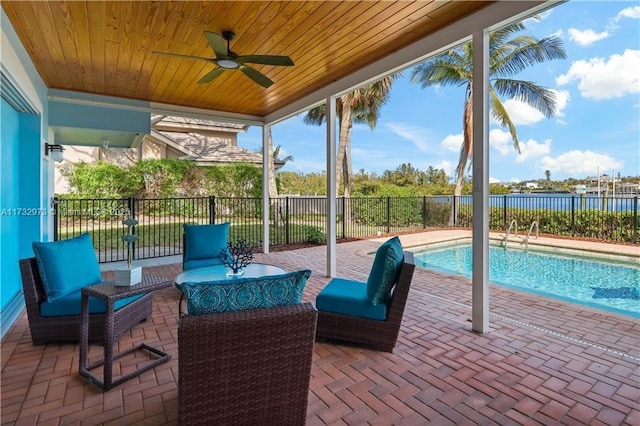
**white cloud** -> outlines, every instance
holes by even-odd
[[[440,145],[443,149],[454,152],[460,152],[461,147],[464,139],[462,134],[460,132],[459,134],[451,135],[446,136],[440,143]]]
[[[531,139],[524,141],[520,141],[519,144],[521,153],[519,155],[513,146],[513,142],[509,132],[498,129],[492,129],[489,134],[490,142],[490,146],[497,150],[503,156],[515,154],[515,163],[522,163],[529,159],[549,154],[551,151],[551,140],[548,139],[541,143]]]
[[[622,55],[616,54],[612,55],[606,60],[602,58],[592,58],[586,61],[582,60],[573,62],[567,73],[556,78],[556,84],[560,86],[568,84],[574,80],[578,81],[578,87],[583,97],[598,100],[603,100],[622,96],[628,93],[640,93],[640,51],[626,49]]]
[[[615,21],[619,21],[621,18],[625,17],[633,19],[640,19],[640,6],[635,6],[631,7],[628,7],[620,11],[617,15],[615,19]]]
[[[489,135],[490,146],[498,150],[501,155],[507,155],[512,152],[516,152],[513,147],[513,143],[509,132],[498,129],[491,129]]]
[[[521,163],[531,158],[547,155],[551,152],[551,139],[546,139],[544,142],[540,143],[532,139],[528,139],[527,141],[520,141],[519,144],[521,152],[520,154],[516,156],[515,163]]]
[[[555,115],[557,117],[564,117],[564,110],[567,106],[570,100],[570,93],[565,90],[560,90],[550,89],[555,95],[556,106]]]
[[[545,119],[544,114],[526,103],[516,99],[508,99],[503,104],[512,121],[516,126],[527,125],[533,125]],[[556,117],[564,117],[564,110],[568,104],[570,99],[570,95],[568,91],[564,90],[549,89],[555,94],[556,102]],[[495,118],[491,117],[491,123],[500,125]]]
[[[520,179],[516,177],[512,177],[509,181],[514,183],[518,183],[522,182],[521,179]]]
[[[553,13],[553,9],[548,9],[546,10],[536,14],[533,16],[524,20],[523,23],[527,27],[535,25],[537,23],[542,21],[546,19]]]
[[[591,29],[579,30],[571,27],[568,31],[569,35],[569,39],[583,47],[588,46],[598,41],[606,38],[611,35],[606,31],[598,33]]]
[[[496,178],[490,177],[489,176],[489,181],[490,185],[492,183],[499,183],[502,181]]]
[[[503,103],[514,125],[531,125],[541,121],[546,117],[539,111],[522,101],[513,99],[509,99]]]
[[[422,152],[433,152],[434,143],[433,143],[430,129],[425,128],[406,123],[396,122],[391,122],[385,124],[393,133],[411,142]]]
[[[624,161],[618,161],[611,157],[588,150],[586,151],[573,150],[561,154],[556,157],[545,156],[540,162],[541,170],[549,170],[553,173],[565,173],[569,175],[593,175],[597,173],[598,167],[602,170],[620,169],[624,166]]]
[[[438,170],[443,169],[447,176],[452,177],[454,176],[455,170],[455,166],[450,161],[444,160],[434,165],[434,169]]]

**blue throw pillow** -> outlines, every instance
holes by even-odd
[[[237,278],[226,280],[202,282],[184,282],[180,287],[184,294],[189,315],[198,315],[279,306],[298,304],[302,302],[302,294],[308,278],[311,274],[311,270],[302,270],[285,274],[255,278]]]
[[[90,235],[86,233],[77,237],[65,240],[53,242],[33,242],[32,245],[45,292],[47,301],[53,301],[88,285],[95,284],[101,281],[101,273]]]
[[[404,257],[403,249],[397,236],[382,244],[377,251],[367,283],[367,296],[373,305],[380,303],[385,301],[393,286],[397,282]]]
[[[184,224],[185,243],[184,252],[184,261],[203,259],[219,258],[222,250],[227,247],[229,230],[229,222],[221,224],[201,225],[194,225]]]

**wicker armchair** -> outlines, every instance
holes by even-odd
[[[22,259],[19,262],[28,320],[33,345],[43,345],[49,342],[58,342],[65,341],[74,342],[79,341],[81,316],[79,314],[75,315],[45,317],[41,315],[40,306],[45,300],[45,294],[36,259],[32,258]],[[152,308],[152,301],[151,294],[148,294],[115,311],[114,324],[115,329],[113,335],[117,338],[123,333],[151,316]],[[89,332],[89,340],[101,342],[104,337],[104,331],[106,315],[95,313],[90,315]],[[81,302],[78,296],[78,308]]]
[[[182,317],[178,329],[178,384],[179,422],[183,425],[221,425],[234,424],[279,425],[305,425],[317,313],[311,302],[294,305]]]
[[[377,320],[328,312],[319,310],[316,335],[316,339],[320,341],[327,339],[331,339],[368,345],[376,349],[388,352],[393,352],[399,332],[415,266],[413,258],[413,253],[405,251],[398,281],[392,290],[391,297],[388,303],[387,316],[386,320]]]

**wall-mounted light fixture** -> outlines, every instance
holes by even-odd
[[[62,145],[56,144],[51,144],[45,143],[45,155],[50,155],[52,160],[56,162],[61,162],[63,159],[63,153],[64,149]]]

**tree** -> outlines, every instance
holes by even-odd
[[[282,217],[282,212],[277,208],[278,198],[278,191],[276,179],[275,158],[285,163],[289,161],[293,161],[293,156],[288,156],[283,159],[279,158],[281,146],[279,145],[275,148],[273,148],[273,143],[271,126],[269,126],[267,133],[267,152],[271,155],[269,155],[267,167],[268,167],[268,191],[270,200],[270,204],[274,215],[274,219],[276,226],[281,226],[285,223]]]
[[[353,189],[351,153],[350,147],[351,143],[351,131],[353,123],[366,123],[371,129],[375,128],[382,106],[388,101],[393,81],[401,74],[392,74],[372,83],[365,85],[345,94],[336,100],[337,115],[340,121],[336,166],[337,186],[336,190],[338,194],[342,183],[344,197],[349,197]],[[304,118],[304,123],[310,125],[320,125],[326,121],[326,105],[323,104],[310,110]]]
[[[522,101],[541,112],[549,119],[555,114],[555,96],[553,92],[532,82],[512,79],[515,74],[535,64],[555,59],[562,59],[566,57],[561,41],[556,35],[538,40],[531,36],[523,35],[511,37],[514,33],[524,30],[525,26],[521,22],[512,24],[492,32],[489,36],[489,89],[491,113],[501,126],[508,128],[516,150],[520,152],[518,137],[515,126],[499,96]],[[432,58],[414,68],[411,77],[412,83],[421,84],[422,88],[433,86],[466,86],[463,114],[463,143],[461,147],[459,160],[456,170],[456,184],[454,192],[456,196],[461,195],[467,161],[473,156],[472,121],[473,79],[472,43],[468,42],[457,48],[450,50]]]
[[[549,182],[551,179],[551,174],[550,170],[546,169],[548,170],[545,170],[545,174],[546,180],[547,181]]]

